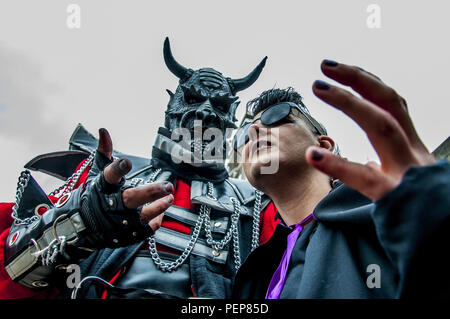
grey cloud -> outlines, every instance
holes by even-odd
[[[16,51],[3,45],[0,45],[0,134],[3,138],[12,139],[16,139],[27,146],[30,149],[38,151],[40,147],[39,143],[36,143],[38,137],[42,137],[42,142],[49,146],[52,142],[51,136],[57,135],[61,130],[61,124],[52,117],[51,112],[47,106],[47,99],[57,91],[57,87],[46,80],[40,65],[34,61],[23,52]]]

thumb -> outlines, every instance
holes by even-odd
[[[130,160],[126,158],[120,158],[122,159],[115,160],[112,164],[107,166],[104,170],[104,177],[107,183],[112,184],[116,184],[120,183],[122,179],[131,169],[132,168],[132,164]]]

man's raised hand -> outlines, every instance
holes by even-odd
[[[307,149],[306,158],[309,164],[332,177],[340,179],[344,183],[360,192],[373,200],[378,200],[400,183],[405,172],[412,166],[422,166],[434,163],[435,159],[428,151],[420,139],[409,116],[405,99],[398,95],[396,91],[385,84],[376,76],[358,67],[337,63],[326,59],[320,66],[324,74],[342,84],[350,87],[362,96],[360,98],[345,90],[322,81],[316,81],[313,85],[313,93],[322,100],[343,112],[355,121],[366,133],[380,159],[381,165],[371,162],[364,165],[346,160],[326,150],[315,146]]]
[[[164,182],[160,183],[154,183],[144,186],[125,189],[122,194],[122,199],[125,207],[131,209],[136,209],[145,204],[141,211],[141,217],[143,221],[149,222],[169,208],[174,199],[172,194],[174,189],[170,182]],[[109,184],[116,185],[120,183],[125,175],[131,170],[132,166],[131,161],[125,158],[116,160],[104,169],[104,175],[105,181]],[[99,144],[97,150],[110,159],[112,156],[112,140],[107,130],[103,128],[99,130]],[[160,223],[153,223],[150,225],[159,227]]]
[[[125,158],[112,160],[112,153],[113,149],[111,137],[106,129],[99,129],[99,141],[93,164],[90,170],[85,184],[85,188],[81,198],[82,216],[91,234],[91,242],[97,247],[112,247],[123,246],[138,242],[148,237],[160,226],[162,213],[168,209],[174,200],[173,193],[173,185],[169,182],[158,182],[138,187],[130,187],[126,185],[124,177],[132,168],[131,161]]]

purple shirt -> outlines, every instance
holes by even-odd
[[[294,226],[290,226],[293,230],[287,237],[287,247],[281,260],[280,264],[276,270],[273,276],[269,285],[268,290],[266,294],[266,299],[278,299],[284,286],[285,281],[290,259],[292,254],[293,249],[298,238],[300,234],[303,229],[303,225],[307,222],[312,218],[314,218],[313,214],[310,214],[302,221]]]

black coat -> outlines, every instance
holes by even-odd
[[[315,220],[304,228],[295,245],[290,262],[285,285],[279,298],[423,298],[450,298],[450,277],[447,271],[450,239],[450,163],[444,160],[426,167],[413,167],[407,171],[400,185],[375,203],[349,187],[342,185],[335,189],[319,203],[314,212]],[[271,239],[251,253],[237,274],[233,289],[233,298],[264,298],[271,279],[280,262],[286,247],[286,238],[291,230],[287,226],[278,225]]]

